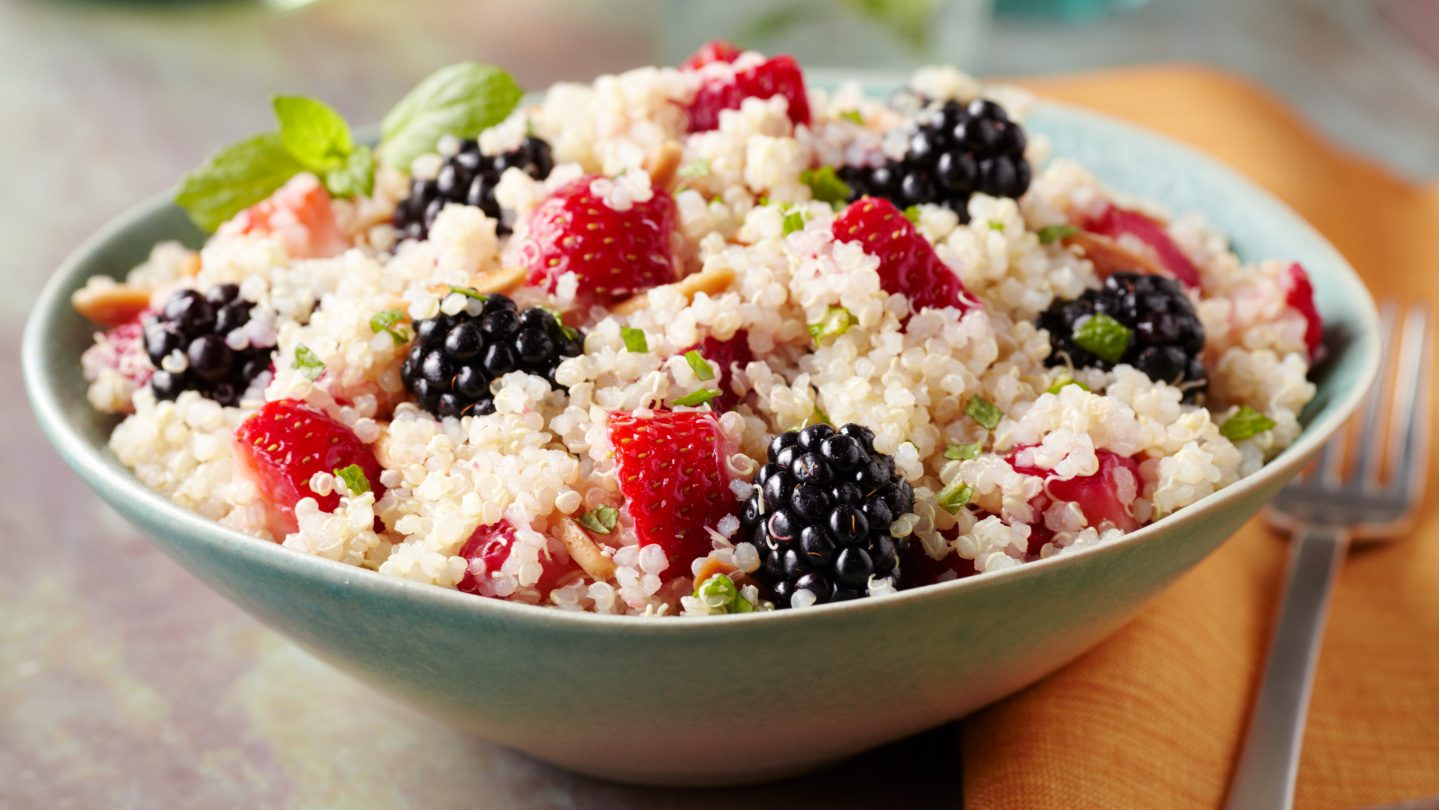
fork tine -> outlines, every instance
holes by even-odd
[[[1430,415],[1428,405],[1430,378],[1432,371],[1430,361],[1430,318],[1426,306],[1415,304],[1407,313],[1400,354],[1399,376],[1396,381],[1389,453],[1393,465],[1392,488],[1399,490],[1407,502],[1422,487],[1427,461],[1427,437]]]
[[[1372,489],[1377,488],[1384,444],[1382,433],[1384,426],[1381,404],[1383,394],[1401,348],[1396,341],[1398,307],[1393,300],[1384,302],[1381,311],[1381,344],[1382,358],[1380,370],[1364,399],[1361,407],[1362,425],[1357,441],[1358,458],[1353,479],[1365,488]],[[1333,470],[1326,470],[1325,479],[1331,483],[1338,483],[1341,471],[1336,463]]]

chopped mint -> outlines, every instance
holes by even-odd
[[[292,368],[300,371],[303,376],[312,381],[318,378],[325,371],[325,365],[314,352],[314,351],[304,344],[298,344],[295,350]]]
[[[699,380],[704,381],[708,381],[714,379],[714,372],[712,367],[704,358],[698,350],[692,349],[684,353],[684,358]]]
[[[848,120],[856,124],[863,125],[865,122],[863,116],[859,110],[855,109],[841,111],[838,116],[843,119]]]
[[[918,227],[920,223],[921,212],[918,205],[912,205],[905,208],[902,212],[907,220],[912,224]]]
[[[357,464],[352,464],[344,468],[335,470],[334,475],[343,481],[350,494],[356,496],[371,491],[371,486],[363,469]]]
[[[831,306],[821,320],[808,324],[808,332],[818,345],[825,339],[842,335],[855,323],[852,315],[845,307]]]
[[[404,312],[400,310],[388,310],[374,314],[369,322],[372,333],[377,334],[383,332],[388,334],[396,345],[403,345],[410,338],[408,332],[403,325],[398,325],[404,316]]]
[[[304,170],[304,165],[290,153],[278,133],[266,133],[226,146],[208,158],[205,163],[182,178],[174,200],[200,228],[212,232],[237,213],[263,200],[286,183],[290,178]]]
[[[1247,405],[1243,405],[1231,416],[1224,422],[1220,429],[1221,435],[1230,440],[1236,442],[1252,438],[1275,427],[1276,423],[1264,414]]]
[[[579,517],[577,522],[587,529],[598,534],[607,535],[611,533],[616,526],[619,514],[617,509],[611,506],[602,504],[598,507],[583,514]]]
[[[994,220],[988,221],[988,226],[990,230],[1003,232],[1006,229],[1002,222]]]
[[[837,206],[841,206],[847,202],[852,192],[849,186],[837,176],[835,168],[831,166],[822,166],[816,169],[805,170],[800,173],[800,180],[809,187],[815,199]]]
[[[449,292],[462,295],[480,301],[487,301],[489,296],[480,292],[473,288],[461,286],[456,286],[450,285]]]
[[[753,612],[755,606],[744,598],[738,587],[728,575],[721,573],[716,573],[696,585],[693,595],[705,603],[709,608],[721,610],[726,613],[744,613]]]
[[[832,424],[830,416],[817,403],[813,408],[810,416],[805,419],[800,423],[791,428],[791,430],[799,430],[813,424]]]
[[[1118,363],[1130,346],[1133,336],[1133,331],[1109,315],[1099,313],[1080,320],[1072,335],[1075,344],[1098,357],[1110,363]]]
[[[416,158],[434,150],[439,140],[446,135],[462,138],[475,137],[482,131],[504,120],[517,106],[523,92],[511,75],[496,66],[465,62],[444,67],[424,79],[383,118],[378,154],[387,164],[406,171]]]
[[[1080,231],[1079,227],[1069,224],[1045,225],[1037,231],[1037,235],[1041,243],[1046,244],[1050,244],[1063,239]]]
[[[951,514],[955,514],[962,508],[968,504],[973,495],[973,490],[971,486],[961,481],[956,480],[943,489],[937,496],[938,505]]]
[[[355,148],[348,123],[334,109],[319,100],[297,96],[278,96],[273,99],[273,109],[279,125],[279,134],[287,150],[308,169],[320,173],[342,166]]]
[[[578,339],[580,335],[579,331],[565,323],[561,313],[553,310],[549,310],[552,316],[563,334],[567,339],[574,340]]]
[[[806,221],[806,214],[802,209],[794,208],[785,213],[782,225],[784,235],[788,235],[803,229]]]
[[[1003,416],[1003,412],[983,397],[975,396],[969,400],[965,408],[965,413],[986,429],[993,431]]]
[[[1047,393],[1058,394],[1060,390],[1067,386],[1074,385],[1086,391],[1090,390],[1088,386],[1072,377],[1068,372],[1062,372],[1055,378],[1046,390]]]
[[[693,407],[708,403],[721,395],[721,391],[706,388],[697,390],[671,401],[675,405]]]
[[[960,445],[949,445],[946,449],[943,455],[945,459],[962,461],[975,459],[979,457],[982,451],[983,441],[977,441],[972,443]]]
[[[702,158],[692,161],[681,166],[676,172],[677,176],[685,178],[694,178],[707,176],[712,172],[710,161]]]
[[[648,352],[647,336],[643,330],[626,326],[621,326],[621,336],[627,350],[634,353],[644,353]]]

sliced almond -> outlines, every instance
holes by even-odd
[[[72,304],[78,313],[92,322],[105,327],[115,327],[132,320],[149,307],[151,294],[150,290],[130,285],[107,280],[94,280],[72,294]]]
[[[1077,247],[1093,264],[1097,273],[1103,278],[1120,271],[1135,271],[1166,276],[1170,274],[1153,259],[1140,253],[1125,248],[1112,238],[1084,231],[1078,231],[1064,237],[1062,241],[1067,246]]]
[[[650,176],[653,184],[657,187],[668,190],[672,188],[683,154],[682,147],[675,141],[666,141],[647,155],[643,162],[643,168]]]
[[[715,267],[689,276],[676,283],[667,286],[680,292],[687,300],[691,300],[701,292],[711,295],[715,295],[727,289],[734,280],[735,275],[732,269],[725,267]],[[611,311],[619,315],[629,315],[649,306],[649,290],[626,300],[613,307]]]
[[[603,554],[601,548],[577,522],[569,518],[565,518],[560,522],[557,535],[577,564],[588,574],[597,581],[607,581],[613,578],[616,568],[615,563]]]

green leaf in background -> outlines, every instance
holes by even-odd
[[[322,179],[327,189],[335,197],[348,198],[358,196],[367,196],[372,193],[374,180],[374,156],[369,146],[359,145],[347,156],[342,164],[326,172]]]
[[[414,159],[433,150],[442,136],[473,137],[483,130],[500,122],[515,109],[523,93],[513,77],[498,67],[474,63],[460,63],[440,69],[421,82],[385,116],[382,122],[382,139],[378,151],[379,157],[392,166],[406,171]]]
[[[311,171],[321,174],[345,163],[355,149],[348,123],[333,108],[315,99],[297,96],[276,96],[272,103],[278,123],[280,136],[285,146],[296,159]]]
[[[288,151],[278,133],[266,133],[226,146],[207,159],[205,163],[182,178],[174,200],[200,228],[212,232],[228,219],[248,207],[263,200],[305,167]]]
[[[769,5],[764,13],[755,17],[741,28],[734,39],[743,44],[750,44],[754,41],[781,37],[794,29],[810,24],[817,18],[833,13],[832,6],[839,3],[878,28],[887,30],[908,45],[928,54],[932,46],[936,15],[945,0],[798,0],[784,4],[778,3]]]

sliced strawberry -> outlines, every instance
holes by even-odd
[[[1167,233],[1163,224],[1141,213],[1108,204],[1099,214],[1084,221],[1080,226],[1085,230],[1115,239],[1125,235],[1132,236],[1152,250],[1165,270],[1187,287],[1196,289],[1200,287],[1199,271]]]
[[[527,284],[553,291],[561,275],[571,271],[578,277],[581,303],[610,303],[675,280],[676,274],[671,242],[676,221],[673,197],[663,189],[653,187],[653,196],[645,202],[634,202],[623,212],[612,208],[591,189],[598,177],[586,176],[564,186],[542,202],[532,213],[522,256],[530,273]]]
[[[1306,328],[1304,338],[1310,360],[1319,360],[1322,354],[1323,322],[1314,301],[1314,290],[1307,271],[1297,261],[1289,266],[1286,276],[1281,283],[1286,286],[1286,304],[1300,313],[1306,321]]]
[[[796,125],[808,125],[812,119],[802,71],[794,58],[789,56],[776,56],[752,67],[736,71],[728,77],[707,77],[687,109],[690,133],[717,130],[721,111],[738,109],[746,98],[766,99],[778,95],[788,100],[787,116]]]
[[[478,527],[460,550],[459,556],[469,561],[478,559],[484,562],[485,575],[478,576],[469,568],[456,586],[461,592],[489,596],[493,594],[493,589],[484,587],[501,568],[509,557],[516,540],[514,527],[503,519],[495,524]],[[557,586],[562,576],[574,569],[574,565],[566,565],[543,552],[539,557],[541,572],[539,579],[533,586],[544,599]]]
[[[658,411],[648,418],[618,411],[609,415],[608,430],[616,460],[620,489],[642,545],[657,544],[663,548],[670,562],[669,570],[688,575],[690,560],[706,555],[713,546],[707,528],[714,528],[722,518],[737,511],[726,462],[728,447],[714,414],[705,411],[681,412]]]
[[[686,70],[695,70],[712,63],[732,63],[743,53],[738,47],[724,40],[713,40],[703,45],[690,56],[680,67]]]
[[[1131,491],[1140,485],[1139,463],[1136,458],[1120,456],[1108,450],[1098,449],[1099,470],[1093,475],[1065,479],[1055,477],[1053,471],[1032,466],[1015,464],[1015,456],[1026,447],[1017,447],[1008,460],[1018,473],[1045,478],[1045,493],[1037,497],[1033,505],[1040,514],[1055,501],[1072,502],[1078,505],[1092,527],[1106,520],[1127,533],[1140,527],[1139,523],[1132,515],[1129,504],[1119,498],[1121,469],[1130,476]],[[1040,519],[1033,528],[1030,545],[1031,552],[1035,553],[1051,535]]]
[[[720,395],[711,402],[717,411],[730,411],[738,404],[739,398],[732,389],[733,369],[737,363],[741,367],[755,359],[748,343],[748,335],[746,330],[739,330],[730,339],[722,341],[707,336],[701,343],[681,351],[681,355],[691,350],[698,350],[703,358],[722,372],[722,380],[719,386]]]
[[[154,370],[148,358],[145,347],[143,322],[152,312],[144,309],[132,319],[97,336],[96,343],[86,351],[86,355],[97,358],[102,365],[115,371],[139,389],[148,382]]]
[[[865,197],[850,205],[834,219],[832,231],[836,241],[858,241],[865,251],[880,259],[879,273],[882,287],[886,292],[903,294],[909,299],[912,310],[916,312],[924,308],[955,307],[963,313],[978,306],[967,292],[957,274],[939,258],[930,244],[888,199]]]
[[[385,493],[380,480],[381,467],[370,448],[343,424],[297,400],[280,400],[268,403],[241,423],[235,434],[234,451],[239,470],[254,482],[266,504],[270,532],[278,540],[297,529],[294,506],[304,497],[315,498],[321,510],[329,513],[339,506],[340,497],[336,492],[320,496],[309,488],[310,479],[318,472],[333,473],[355,464],[360,467],[377,499]]]
[[[301,173],[290,180],[268,198],[241,212],[219,229],[221,235],[263,234],[279,234],[292,258],[322,258],[337,255],[349,247],[348,239],[336,221],[331,196],[315,176],[308,173]]]

